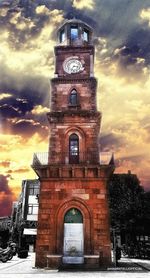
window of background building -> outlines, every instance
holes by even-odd
[[[28,214],[32,215],[31,214],[33,215],[37,215],[38,213],[38,205],[28,205]]]
[[[39,186],[31,185],[30,184],[29,191],[29,195],[38,195],[39,193]]]

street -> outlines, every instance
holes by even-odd
[[[111,278],[127,278],[132,277],[139,278],[150,277],[150,271],[147,270],[150,269],[150,261],[139,260],[133,259],[123,258],[119,261],[119,265],[116,269],[112,267],[106,271],[77,271],[73,270],[61,271],[46,269],[38,269],[34,267],[34,263],[35,255],[34,253],[29,253],[29,255],[27,259],[20,259],[16,256],[10,261],[9,261],[5,263],[0,263],[0,278],[20,278],[18,277],[25,278],[31,278],[37,277],[35,278],[47,277],[51,276],[51,278],[58,278],[56,277],[65,278],[69,278],[78,276],[78,278],[82,277],[91,278],[106,277]]]

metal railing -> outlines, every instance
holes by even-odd
[[[99,155],[99,159],[100,165],[107,165],[114,164],[114,154],[111,152],[100,152]]]
[[[42,166],[52,164],[66,164],[64,165],[71,164],[96,164],[105,165],[114,164],[114,160],[113,155],[111,152],[100,152],[98,155],[98,152],[80,152],[79,155],[77,155],[69,156],[69,153],[64,152],[62,153],[53,152],[53,153],[44,152],[40,152],[38,153],[34,153],[32,166]]]
[[[48,152],[40,152],[38,153],[34,153],[33,157],[33,161],[32,165],[48,165],[49,163],[48,164],[48,159],[49,155]]]

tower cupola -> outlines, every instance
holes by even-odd
[[[75,19],[71,19],[64,22],[64,23],[58,30],[58,41],[60,45],[73,46],[84,46],[91,45],[92,43],[92,35],[93,31],[91,27],[82,21],[80,20]]]

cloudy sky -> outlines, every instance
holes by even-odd
[[[150,96],[150,0],[144,0],[44,0],[0,0],[0,216],[10,214],[11,201],[17,198],[21,188],[21,179],[28,179],[36,177],[30,166],[32,162],[33,153],[39,151],[48,151],[48,126],[46,114],[49,110],[50,80],[54,72],[54,65],[53,48],[56,43],[56,31],[65,19],[75,17],[84,21],[94,28],[94,40],[96,49],[95,66],[95,74],[99,83],[97,95],[98,108],[103,114],[101,133],[101,151],[111,150],[115,153],[116,165],[116,172],[126,172],[130,170],[137,175],[145,189],[150,189],[150,173],[149,169],[150,161]]]

